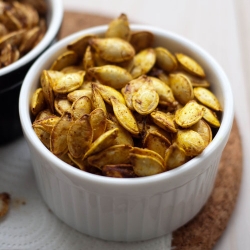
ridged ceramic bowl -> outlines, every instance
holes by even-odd
[[[121,179],[99,176],[79,170],[67,164],[56,157],[40,142],[32,128],[32,121],[29,108],[31,95],[38,86],[40,75],[43,69],[48,69],[52,62],[66,49],[66,45],[77,38],[86,34],[102,35],[108,26],[95,27],[76,33],[58,42],[44,53],[33,65],[24,79],[20,95],[19,110],[23,132],[28,144],[31,154],[31,158],[38,186],[45,202],[57,217],[73,228],[85,234],[106,240],[127,242],[147,240],[167,234],[175,230],[189,221],[198,213],[206,202],[212,190],[222,152],[227,142],[230,133],[234,115],[233,100],[230,84],[227,77],[217,62],[204,50],[192,42],[180,36],[162,29],[148,26],[136,25],[130,25],[133,31],[146,30],[151,31],[155,36],[155,45],[161,45],[166,47],[171,51],[180,51],[189,55],[198,61],[204,68],[209,81],[213,83],[212,90],[218,98],[223,108],[221,126],[213,140],[201,154],[183,165],[173,170],[153,176],[129,179]]]
[[[54,43],[55,43],[57,35],[60,29],[63,17],[63,5],[61,0],[47,0],[47,11],[46,15],[47,21],[47,31],[40,43],[24,56],[17,61],[5,67],[0,69],[0,106],[2,107],[2,111],[0,113],[0,144],[7,143],[21,135],[22,133],[19,116],[18,105],[20,90],[23,80],[26,74],[36,59],[49,47]]]

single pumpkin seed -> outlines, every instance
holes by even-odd
[[[90,34],[80,37],[69,44],[67,45],[67,49],[69,50],[73,50],[78,55],[82,57],[83,57],[84,54],[89,44],[89,39],[95,37],[96,37],[96,36]]]
[[[55,109],[58,113],[58,114],[62,115],[65,112],[71,109],[72,103],[66,98],[64,98],[56,97],[54,101],[54,105]]]
[[[219,101],[215,95],[209,90],[205,88],[201,87],[195,87],[194,90],[194,95],[196,99],[204,105],[216,111],[222,111],[222,108],[219,102]]]
[[[71,107],[72,112],[72,116],[73,120],[76,120],[83,116],[83,115],[88,114],[92,111],[92,104],[90,98],[86,96],[83,96],[74,101]]]
[[[144,115],[150,114],[158,105],[159,101],[159,97],[158,93],[154,90],[149,89],[145,87],[141,87],[138,91],[134,93],[132,99],[132,103],[134,108],[139,114]]]
[[[156,152],[164,158],[165,156],[165,152],[168,148],[170,146],[170,142],[169,142],[168,138],[165,137],[161,134],[155,131],[147,131],[145,138],[144,136],[143,145],[144,147]]]
[[[103,175],[105,176],[119,178],[132,178],[137,177],[135,173],[134,174],[133,166],[130,164],[117,164],[113,165],[105,165],[102,170]]]
[[[101,169],[106,165],[122,164],[126,164],[130,162],[129,158],[129,154],[132,147],[128,145],[115,145],[110,147],[109,147],[98,153],[90,156],[88,158],[88,163],[93,166],[98,168]]]
[[[102,108],[95,108],[90,114],[90,122],[93,132],[93,141],[94,141],[99,137],[106,131],[107,121],[105,113]]]
[[[40,88],[36,89],[36,90],[32,96],[31,103],[31,111],[33,115],[36,115],[45,108],[45,100],[42,88]]]
[[[114,37],[123,39],[124,40],[129,40],[130,36],[130,28],[128,20],[127,15],[122,13],[119,17],[113,20],[109,23],[108,28],[105,33],[105,37],[108,38]]]
[[[68,149],[67,137],[70,126],[71,128],[72,121],[72,117],[70,112],[65,112],[61,117],[57,123],[56,123],[51,132],[51,136],[50,147],[52,153],[58,156],[62,155],[66,153],[67,153]]]
[[[105,103],[97,87],[93,84],[92,85],[92,103],[93,109],[98,109],[98,108],[102,109],[105,115],[107,115],[107,111]]]
[[[157,47],[156,49],[155,47],[156,59],[156,63],[159,67],[165,71],[170,72],[174,71],[177,67],[177,62],[175,56],[169,51],[165,48],[161,47]]]
[[[122,144],[127,145],[134,146],[133,138],[132,137],[130,133],[124,127],[120,125],[118,121],[112,121],[107,119],[107,123],[106,130],[111,130],[115,128],[118,128],[118,132],[117,136],[114,141],[114,145],[117,145]]]
[[[170,146],[167,150],[166,149],[164,160],[168,170],[170,170],[178,167],[182,165],[187,162],[188,158],[183,150],[181,150],[175,143],[171,145]]]
[[[90,46],[87,46],[86,50],[84,54],[82,62],[83,64],[83,69],[86,71],[88,71],[88,69],[94,67],[95,65],[94,56]]]
[[[40,77],[40,81],[42,88],[44,97],[47,104],[52,112],[53,114],[54,112],[54,93],[51,85],[51,81],[52,81],[48,73],[48,71],[44,70],[43,70]]]
[[[53,81],[53,91],[60,94],[66,94],[73,91],[77,89],[83,84],[84,78],[86,72],[84,71],[77,71],[79,72],[64,74],[58,79]]]
[[[150,115],[154,123],[163,129],[169,132],[177,133],[177,129],[174,120],[174,115],[170,113],[165,113],[161,111],[153,111]]]
[[[130,38],[130,42],[134,48],[136,52],[136,53],[147,48],[153,47],[154,37],[153,33],[152,33],[148,31],[135,31],[137,32],[132,32]]]
[[[125,104],[124,104],[120,102],[116,98],[112,97],[113,98],[110,98],[113,108],[114,113],[117,119],[121,125],[133,135],[137,136],[139,134],[139,130],[135,119],[132,113]]]
[[[141,76],[136,79],[132,80],[127,84],[126,84],[124,88],[121,89],[121,93],[123,94],[126,104],[130,110],[134,111],[133,103],[132,99],[134,94],[143,86],[148,89],[149,89],[153,90],[152,81],[148,76],[144,75],[142,76]]]
[[[174,106],[177,104],[173,94],[172,90],[166,83],[159,79],[155,77],[151,77],[150,75],[151,82],[152,80],[152,85],[155,91],[158,93],[159,97],[159,103],[162,105],[170,106]]]
[[[130,43],[122,39],[118,38],[90,38],[89,40],[89,44],[93,47],[100,56],[103,59],[110,62],[117,63],[125,61],[130,59],[134,57],[135,53],[134,49]]]
[[[73,102],[80,98],[84,96],[87,96],[91,101],[92,99],[92,90],[90,89],[91,90],[87,89],[77,89],[79,90],[75,90],[67,94],[67,97],[70,102]]]
[[[205,73],[202,67],[192,58],[184,54],[180,53],[176,53],[175,55],[179,63],[183,68],[185,70],[190,73],[199,77],[205,78]]]
[[[69,153],[70,153],[72,157],[77,158],[82,158],[83,156],[87,151],[89,149],[92,142],[93,135],[93,131],[90,122],[90,118],[88,114],[86,114],[81,117],[72,123],[72,124],[69,129],[67,136],[67,141]]]
[[[118,129],[117,128],[107,131],[97,138],[91,145],[89,149],[85,154],[83,159],[86,159],[91,155],[98,153],[111,146],[114,145],[114,140],[117,136],[118,133]]]
[[[51,68],[50,66],[50,70],[60,71],[61,70],[66,67],[71,66],[76,64],[78,59],[78,54],[72,50],[68,50],[62,54],[53,62]]]
[[[192,126],[189,128],[199,133],[204,141],[206,147],[212,140],[212,131],[209,125],[202,119],[200,120]]]
[[[120,89],[124,87],[128,82],[132,80],[132,76],[131,75],[127,70],[122,68],[118,66],[112,65],[104,65],[106,66],[94,67],[93,67],[88,70],[88,74],[89,73],[94,77],[101,83],[105,85],[109,86],[115,89]]]
[[[134,79],[140,76],[148,73],[154,65],[156,60],[156,56],[155,51],[153,48],[147,48],[137,53],[134,57],[133,67],[131,71],[131,74]]]
[[[93,84],[99,91],[105,102],[108,102],[106,103],[111,104],[111,99],[112,97],[116,98],[120,102],[124,104],[125,104],[125,101],[123,96],[120,92],[113,88],[109,86],[103,85],[97,82],[94,82]]]
[[[192,156],[190,157],[196,156],[202,153],[203,150],[205,149],[206,145],[203,139],[199,133],[194,131],[195,130],[187,129],[185,130],[178,130],[176,138],[176,142],[178,147],[184,151],[187,156]]]
[[[175,122],[180,126],[183,128],[186,128],[190,127],[200,120],[203,117],[204,111],[203,107],[196,102],[195,100],[191,100],[182,108],[176,111],[175,118]]]
[[[164,172],[164,168],[165,169],[161,162],[156,159],[156,158],[144,155],[135,154],[131,153],[130,156],[130,161],[133,167],[133,169],[136,175],[140,177],[149,176],[150,176]]]
[[[194,97],[193,87],[189,79],[185,75],[178,73],[176,74],[170,74],[170,86],[172,90],[173,94],[177,101],[183,105],[184,105],[191,100],[195,98]]]

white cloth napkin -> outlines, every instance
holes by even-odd
[[[167,235],[156,239],[142,242],[129,243],[109,242],[101,240],[79,233],[62,222],[51,212],[42,199],[37,188],[30,160],[30,152],[24,138],[20,138],[13,142],[0,147],[0,193],[5,192],[11,194],[11,205],[8,213],[4,218],[0,219],[0,250],[5,250],[9,249],[14,250],[43,250],[62,250],[66,249],[77,250],[118,250],[171,250],[171,235]]]

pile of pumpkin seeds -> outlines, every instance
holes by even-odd
[[[180,51],[170,51],[164,47],[154,47],[154,34],[145,30],[134,32],[130,30],[128,19],[124,13],[117,18],[111,21],[105,33],[102,37],[91,34],[83,36],[67,45],[64,52],[55,60],[49,69],[44,69],[41,73],[40,82],[41,86],[34,92],[31,103],[31,111],[34,117],[33,126],[34,131],[45,146],[55,155],[67,163],[83,171],[104,176],[123,178],[149,176],[161,173],[178,167],[200,154],[213,139],[214,133],[220,126],[221,105],[215,95],[210,91],[210,83],[207,79],[204,69],[194,59]]]
[[[45,34],[47,28],[46,25],[46,14],[47,8],[45,0],[21,0],[17,1],[9,0],[6,1],[0,0],[0,68],[3,68],[13,63],[26,54],[36,46],[41,40]]]

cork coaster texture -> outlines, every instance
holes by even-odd
[[[175,231],[172,236],[172,247],[176,250],[180,249],[183,250],[189,249],[194,250],[201,250],[212,249],[222,234],[226,227],[232,213],[234,209],[241,183],[242,165],[242,150],[240,137],[236,120],[234,122],[229,139],[222,156],[214,188],[208,201],[200,212],[192,221]],[[59,39],[86,28],[106,24],[108,24],[113,18],[87,13],[65,12],[61,29],[59,33]]]

